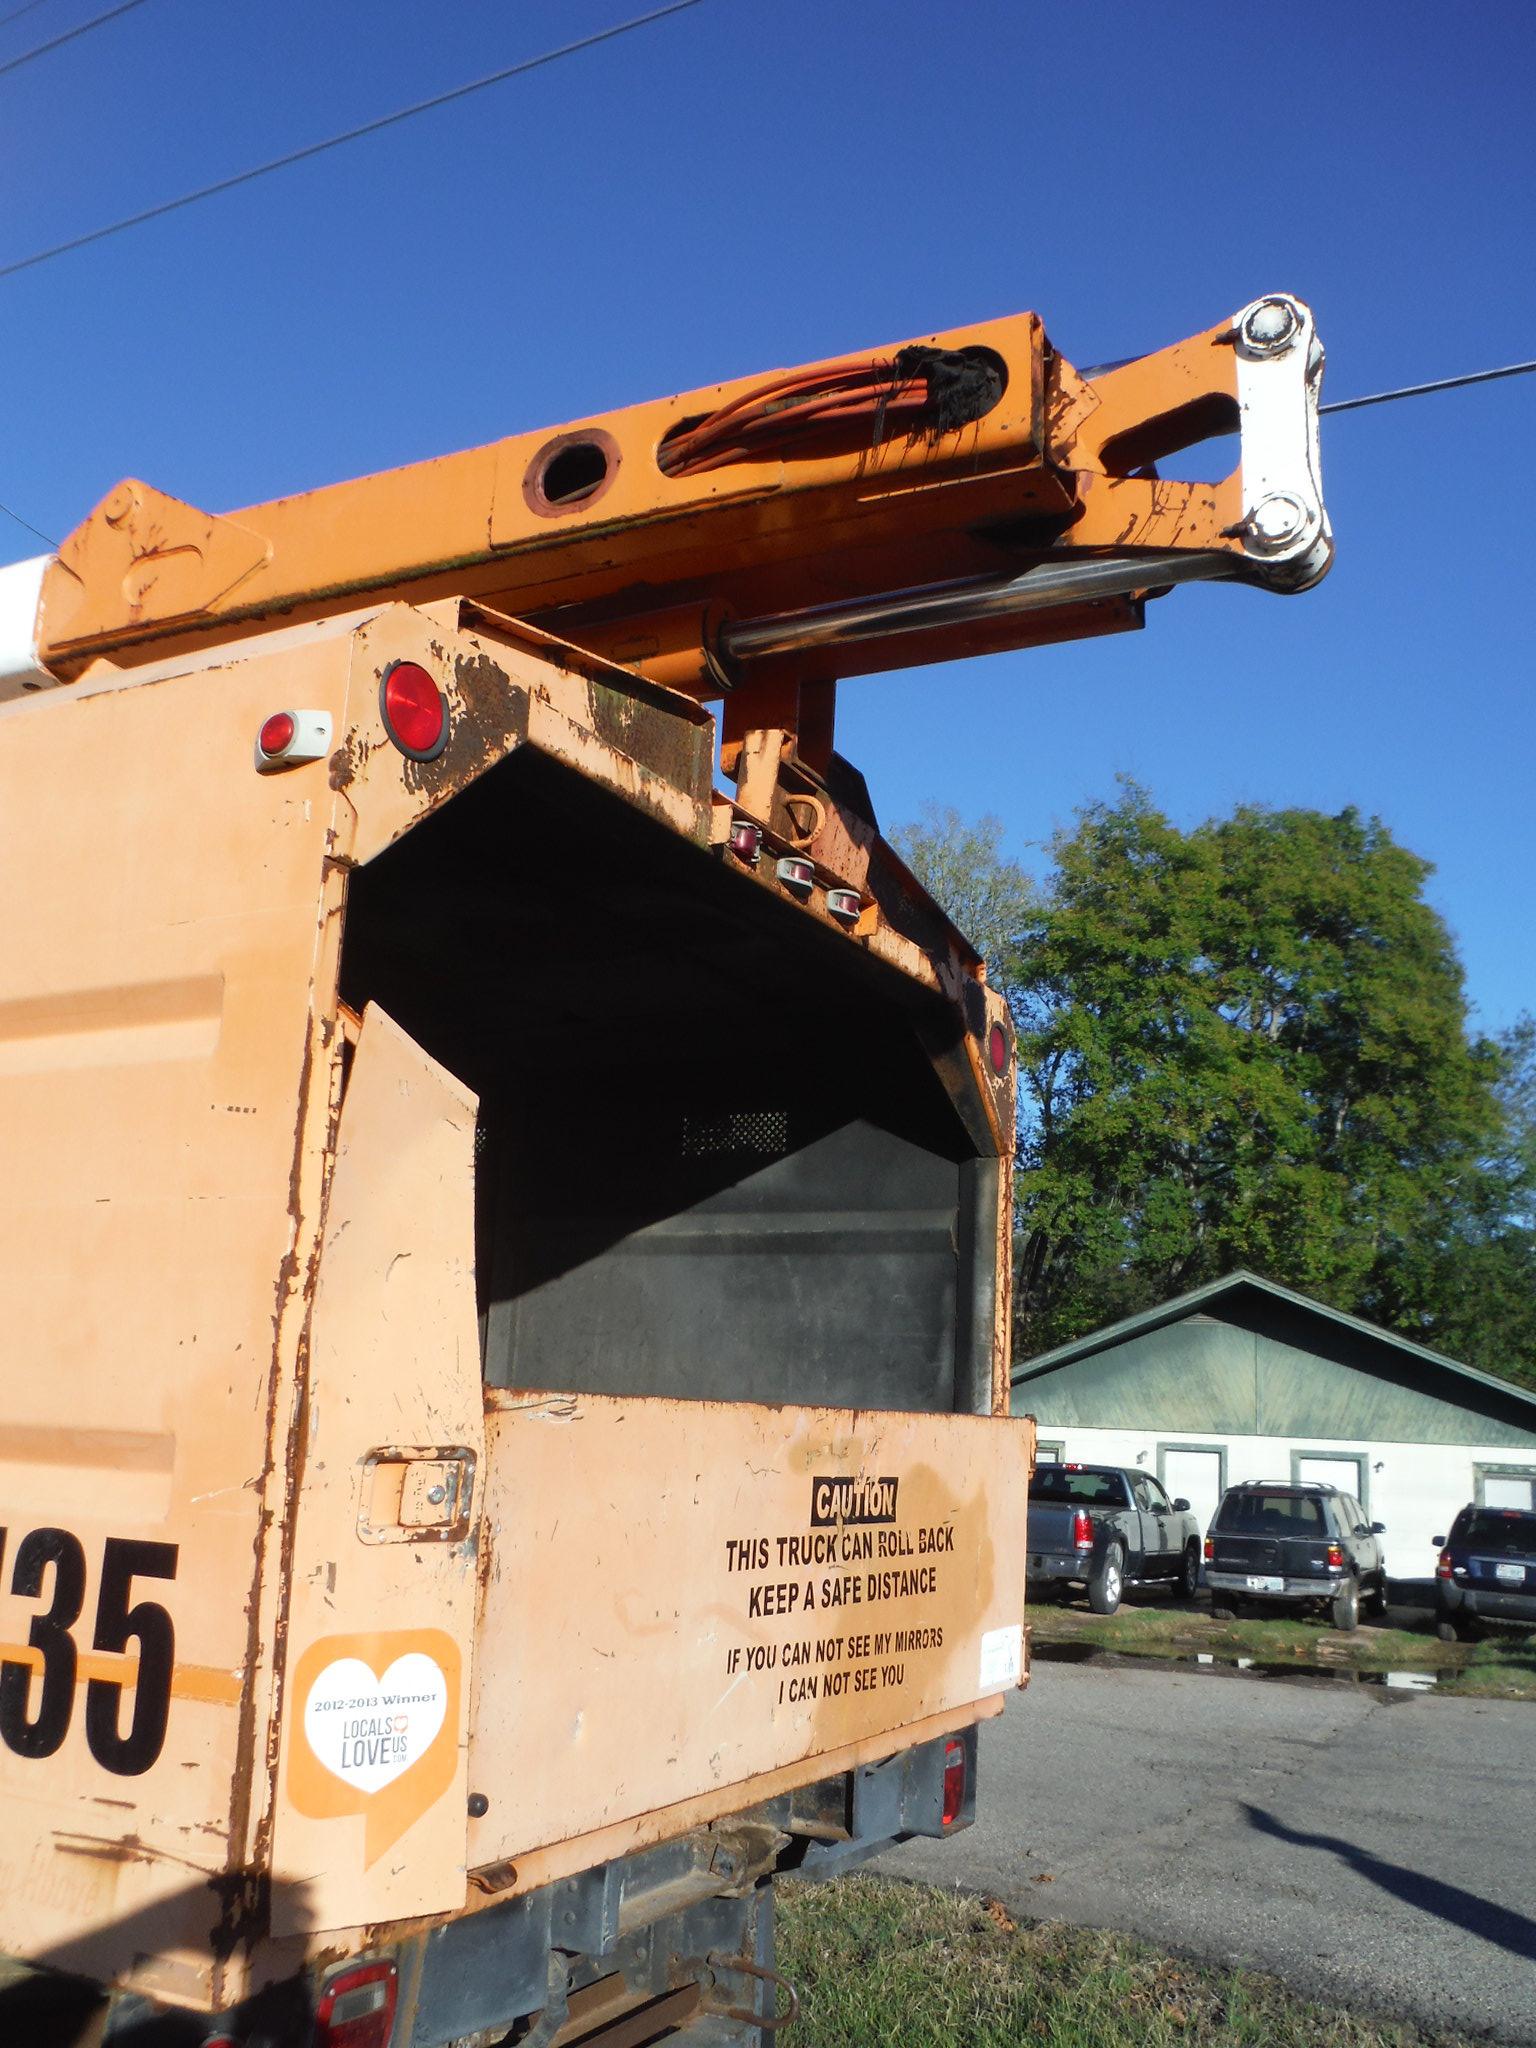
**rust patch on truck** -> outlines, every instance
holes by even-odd
[[[347,789],[355,779],[367,754],[367,748],[356,732],[349,732],[341,744],[330,757],[328,765],[328,785],[332,791],[339,793]]]
[[[689,719],[595,678],[589,680],[591,726],[596,739],[624,754],[703,806],[709,802],[712,746],[710,732]]]

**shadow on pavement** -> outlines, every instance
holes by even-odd
[[[1242,1803],[1252,1828],[1288,1843],[1333,1852],[1376,1886],[1422,1911],[1522,1958],[1536,1960],[1536,1921],[1451,1884],[1378,1857],[1341,1838],[1291,1829],[1264,1809]]]

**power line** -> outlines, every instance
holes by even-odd
[[[39,6],[46,4],[46,0],[27,0],[25,4],[0,17],[0,29],[19,19]]]
[[[56,552],[60,544],[5,505],[0,502],[0,512],[42,540]]]
[[[282,156],[4,266],[0,266],[0,280],[282,169],[312,158],[478,92],[700,5],[704,0],[673,0],[668,4],[543,53]],[[127,0],[130,5],[142,4],[142,0]]]
[[[143,4],[145,0],[123,0],[121,4],[0,65],[1,77],[113,20]]]
[[[1490,369],[1387,391],[1381,393],[1333,402],[1319,407],[1320,413],[1327,414],[1453,389],[1528,373],[1536,372],[1536,359],[1503,367]]]

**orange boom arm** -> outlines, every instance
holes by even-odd
[[[1146,596],[1185,579],[1227,577],[1289,592],[1323,576],[1333,552],[1317,463],[1317,409],[1323,354],[1309,309],[1289,295],[1271,295],[1190,339],[1141,359],[1083,375],[1057,354],[1032,313],[688,394],[221,515],[205,514],[132,480],[123,483],[40,565],[29,649],[0,666],[0,693],[76,678],[98,659],[119,667],[385,598],[468,597],[695,696],[727,698],[727,733],[827,724],[829,678],[1135,627]],[[1241,435],[1238,468],[1210,483],[1159,480],[1154,464],[1215,434]]]

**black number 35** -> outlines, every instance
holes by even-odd
[[[92,1676],[86,1685],[85,1732],[90,1752],[104,1768],[123,1776],[141,1775],[159,1758],[166,1732],[174,1658],[174,1627],[166,1608],[148,1600],[129,1604],[134,1577],[175,1579],[179,1549],[173,1544],[125,1539],[106,1540],[92,1646],[95,1651],[122,1652],[137,1644],[138,1672],[128,1729],[121,1729],[123,1684]],[[72,1631],[82,1610],[86,1576],[84,1553],[79,1538],[64,1529],[44,1528],[31,1531],[17,1544],[10,1592],[27,1599],[43,1596],[45,1574],[52,1569],[50,1606],[33,1617],[27,1642],[42,1660],[41,1683],[32,1697],[33,1665],[9,1659],[0,1662],[0,1740],[21,1757],[40,1758],[55,1754],[67,1735],[76,1695],[77,1649]],[[3,1561],[7,1532],[0,1527],[0,1566]]]

